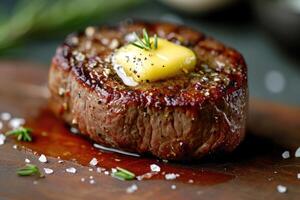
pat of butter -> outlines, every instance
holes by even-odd
[[[187,73],[193,70],[196,64],[196,57],[193,51],[186,47],[175,44],[164,39],[158,38],[158,45],[157,49],[145,50],[137,47],[131,44],[122,47],[117,50],[114,55],[114,64],[115,64],[123,68],[125,72],[128,76],[133,78],[137,82],[148,82],[166,79],[183,73]],[[154,43],[154,38],[150,38],[150,42]]]

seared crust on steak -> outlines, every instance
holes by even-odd
[[[218,151],[232,151],[244,139],[248,99],[247,76],[247,70],[245,62],[241,54],[215,40],[187,27],[164,23],[156,23],[136,22],[130,24],[108,27],[89,27],[83,32],[68,36],[65,42],[59,47],[52,61],[49,76],[49,88],[51,93],[50,108],[70,125],[76,125],[82,134],[86,135],[96,142],[108,146],[142,154],[150,153],[162,159],[177,160],[183,160],[198,159],[207,154]],[[194,72],[166,80],[148,83],[142,83],[135,87],[126,86],[115,72],[112,65],[111,58],[115,49],[129,42],[132,38],[132,32],[140,32],[145,27],[150,35],[157,34],[161,37],[185,46],[193,50],[197,57],[197,65]]]

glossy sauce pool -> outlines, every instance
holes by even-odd
[[[165,174],[172,173],[180,175],[174,180],[186,183],[191,183],[201,185],[212,185],[229,181],[235,177],[232,175],[211,171],[198,167],[192,167],[187,164],[179,164],[162,162],[154,158],[128,156],[116,153],[100,150],[94,147],[91,141],[82,137],[82,136],[71,133],[68,126],[64,124],[64,122],[55,117],[48,109],[43,109],[36,118],[28,120],[27,127],[32,128],[33,142],[22,142],[21,144],[35,152],[53,157],[59,157],[64,160],[75,160],[81,165],[88,166],[92,158],[96,158],[99,161],[97,167],[105,168],[110,171],[111,168],[120,167],[124,168],[133,172],[138,176],[151,172],[150,167],[151,164],[156,164],[160,166],[161,170],[160,172],[142,180],[155,179],[165,179]]]

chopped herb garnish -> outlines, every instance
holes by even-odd
[[[147,29],[143,29],[143,37],[141,40],[135,32],[134,34],[136,38],[136,41],[131,43],[133,45],[139,48],[147,50],[151,50],[152,48],[152,42],[151,44],[149,36],[148,34],[146,30]],[[156,34],[154,36],[154,49],[157,49],[158,47],[158,38]]]
[[[17,174],[20,176],[25,176],[38,175],[40,177],[44,177],[44,175],[40,173],[39,169],[36,165],[30,164],[26,164],[24,167],[20,168],[17,170]]]
[[[158,41],[156,33],[154,36],[154,48],[157,49],[158,47]]]
[[[123,181],[127,180],[131,180],[135,179],[135,174],[125,169],[118,167],[116,168],[116,172],[113,173],[112,176],[120,180],[124,180]]]
[[[6,132],[5,135],[7,136],[14,135],[18,137],[16,138],[20,141],[32,142],[30,141],[32,141],[31,134],[32,130],[27,128],[21,127],[20,128]]]

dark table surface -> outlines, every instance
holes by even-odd
[[[255,14],[247,9],[241,10],[237,13],[224,15],[224,13],[216,16],[188,16],[180,14],[174,10],[168,8],[155,1],[146,1],[145,3],[129,10],[118,13],[113,13],[105,23],[117,22],[129,18],[135,18],[151,20],[160,20],[186,24],[195,28],[222,41],[226,44],[235,48],[243,54],[249,67],[249,84],[251,96],[295,105],[300,105],[300,56],[296,56],[292,57],[278,45],[271,38],[258,23],[255,19]],[[31,60],[49,65],[56,46],[63,41],[64,36],[53,39],[34,40],[24,44],[24,45],[10,50],[1,55],[0,59],[20,59]]]

